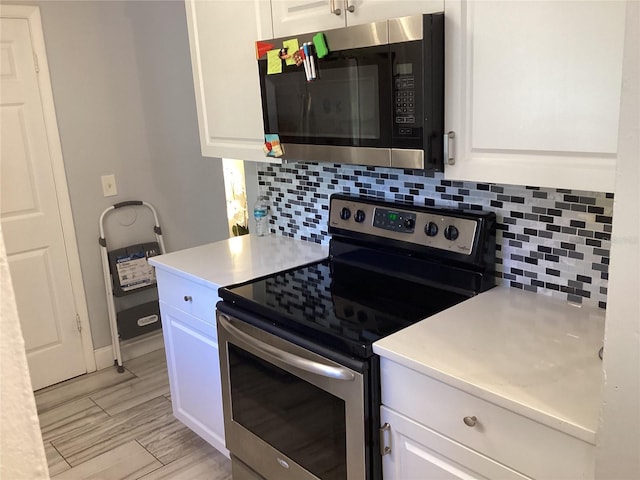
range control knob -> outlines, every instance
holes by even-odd
[[[434,237],[438,232],[439,231],[438,226],[435,222],[429,222],[425,227],[425,234],[430,237]]]
[[[365,212],[362,210],[358,209],[355,214],[354,219],[357,223],[363,223],[366,217]]]
[[[351,216],[351,212],[348,207],[343,207],[340,212],[340,218],[343,220],[348,220]]]
[[[412,218],[406,218],[403,223],[404,223],[404,227],[407,229],[411,229],[413,228],[415,224],[415,220]]]
[[[458,238],[459,234],[459,233],[458,229],[454,226],[450,225],[446,227],[444,231],[444,235],[447,240],[454,241]]]

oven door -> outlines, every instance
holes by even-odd
[[[306,479],[351,480],[366,478],[364,388],[364,382],[362,374],[219,311],[217,315],[220,352],[226,445],[233,454],[268,480],[302,480]]]

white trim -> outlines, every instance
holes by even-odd
[[[39,6],[0,5],[0,17],[26,19],[29,25],[33,50],[38,58],[39,72],[37,77],[39,85],[45,125],[58,204],[73,293],[76,312],[79,317],[80,321],[84,360],[87,372],[92,372],[96,370],[96,359],[94,355],[89,317],[77,243],[67,183],[55,109]]]
[[[125,361],[136,358],[156,350],[164,348],[164,341],[162,331],[160,330],[149,334],[121,342],[121,350],[123,361]],[[96,363],[98,370],[114,366],[114,354],[112,344],[99,348],[94,351],[95,355]]]

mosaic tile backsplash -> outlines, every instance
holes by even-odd
[[[534,292],[559,297],[571,302],[594,305],[606,308],[607,287],[612,223],[613,194],[607,193],[443,180],[443,174],[419,171],[332,164],[299,163],[283,165],[261,164],[258,168],[259,187],[271,200],[270,228],[273,233],[327,245],[330,237],[327,232],[329,197],[334,193],[374,197],[391,201],[400,201],[429,206],[494,211],[498,220],[496,271],[497,283]]]

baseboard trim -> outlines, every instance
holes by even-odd
[[[121,350],[123,362],[146,354],[159,349],[164,348],[164,342],[161,330],[121,342]],[[112,344],[94,350],[96,365],[98,370],[114,366],[114,358]]]

